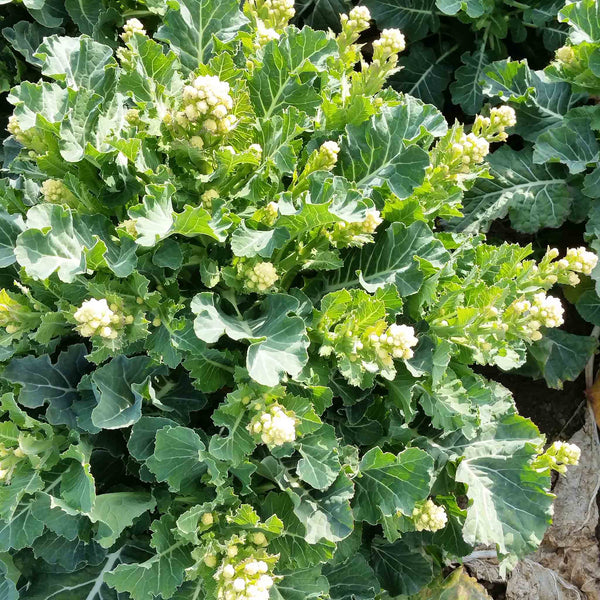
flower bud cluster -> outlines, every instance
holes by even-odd
[[[575,59],[575,52],[571,46],[562,46],[556,50],[555,54],[557,61],[562,62],[560,63],[568,64],[572,63]]]
[[[62,181],[53,179],[47,179],[42,183],[41,190],[45,201],[49,203],[71,205],[75,199],[75,197]]]
[[[238,263],[238,268],[244,281],[244,286],[249,292],[264,293],[271,289],[280,278],[273,263],[269,262],[258,261],[253,264],[243,263]]]
[[[125,231],[131,236],[135,239],[138,235],[137,226],[136,228],[137,219],[127,219],[120,223],[119,227]]]
[[[550,468],[562,474],[566,473],[568,466],[577,465],[579,462],[581,451],[577,445],[565,442],[556,441],[542,454],[536,459],[535,466],[542,469]]]
[[[365,220],[351,223],[343,221],[334,224],[332,230],[326,234],[333,246],[337,247],[352,246],[360,246],[366,243],[373,241],[372,234],[374,234],[377,228],[383,221],[379,212],[375,209],[370,209],[367,213]]]
[[[445,527],[447,522],[447,515],[444,507],[436,505],[431,499],[429,499],[415,507],[412,516],[417,531],[436,531]]]
[[[249,0],[248,5],[255,19],[263,21],[266,27],[276,30],[282,30],[288,23],[291,18],[295,15],[294,0]]]
[[[297,420],[293,411],[286,411],[283,406],[277,403],[273,403],[264,410],[256,415],[248,426],[249,431],[254,434],[260,434],[262,442],[271,448],[295,441],[296,437],[296,424]]]
[[[357,35],[363,31],[369,28],[370,24],[371,16],[369,9],[365,6],[356,6],[350,11],[349,15],[343,14],[340,17],[343,31]]]
[[[476,135],[482,137],[488,142],[496,142],[505,141],[508,136],[505,130],[510,127],[514,127],[517,121],[515,112],[513,108],[507,105],[491,108],[489,118],[482,115],[477,116],[473,125],[472,132]]]
[[[571,248],[567,250],[565,258],[558,261],[559,266],[563,269],[568,269],[576,273],[580,273],[586,275],[591,275],[592,271],[596,266],[598,261],[598,256],[594,253],[587,250],[583,247],[579,247],[577,248]]]
[[[144,123],[141,117],[140,109],[128,109],[125,114],[125,119],[130,125],[138,127],[138,128],[143,127]]]
[[[184,87],[182,94],[182,101],[178,111],[171,113],[167,113],[165,120],[167,124],[174,124],[189,132],[203,131],[215,135],[227,133],[232,130],[236,123],[235,116],[229,112],[233,109],[233,100],[230,94],[230,87],[228,83],[220,80],[217,76],[197,76],[191,84]]]
[[[0,326],[5,327],[6,333],[12,335],[20,331],[26,330],[36,324],[28,322],[33,314],[29,306],[20,302],[9,294],[5,289],[0,289]]]
[[[208,210],[212,210],[212,204],[213,200],[219,198],[219,193],[215,188],[210,188],[204,192],[201,196],[201,206]]]
[[[404,35],[397,29],[385,29],[381,32],[380,39],[373,41],[373,60],[383,62],[394,55],[396,55],[404,50],[406,46]]]
[[[144,28],[142,23],[136,18],[132,18],[125,23],[123,27],[123,32],[121,35],[122,40],[126,43],[132,38],[135,33],[146,35],[146,32]]]
[[[277,203],[272,201],[268,203],[265,207],[259,209],[253,214],[253,219],[270,227],[274,225],[279,215],[279,209]]]
[[[468,173],[471,171],[470,164],[481,164],[489,152],[489,144],[487,140],[472,133],[466,134],[463,133],[456,142],[452,145],[453,154],[453,158],[458,160],[462,165],[461,173]]]
[[[269,600],[270,590],[274,584],[274,578],[272,572],[272,568],[269,563],[273,563],[275,557],[267,555],[261,558],[252,556],[239,560],[235,560],[238,553],[236,545],[236,551],[228,551],[233,547],[228,548],[227,557],[221,563],[213,577],[218,583],[217,600]],[[209,566],[205,557],[204,562]],[[208,562],[213,563],[212,559]]]
[[[79,323],[78,328],[81,335],[85,337],[99,336],[103,338],[112,340],[118,337],[119,331],[124,325],[133,323],[134,319],[132,315],[124,316],[115,302],[109,305],[106,299],[97,299],[93,298],[83,302],[81,306],[74,314],[75,320]]]
[[[31,128],[25,131],[22,128],[16,116],[11,114],[7,127],[8,132],[23,146],[36,152],[43,152],[45,149],[45,143],[38,133],[35,128]]]
[[[536,293],[533,297],[533,302],[523,299],[513,302],[507,310],[506,318],[511,321],[514,319],[515,333],[531,341],[537,341],[541,339],[542,335],[539,330],[542,326],[551,328],[561,326],[564,321],[563,316],[564,310],[559,298],[551,296],[547,296],[544,291]]]
[[[336,141],[326,141],[321,145],[319,149],[312,152],[308,159],[305,167],[300,177],[300,181],[304,180],[308,174],[321,170],[331,171],[336,165],[340,148]]]
[[[373,344],[382,358],[387,355],[391,355],[395,359],[410,359],[414,355],[412,348],[417,345],[418,341],[413,328],[409,326],[403,325],[391,324],[382,335],[371,334],[370,339]]]

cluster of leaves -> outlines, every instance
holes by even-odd
[[[271,597],[292,600],[329,597],[335,600],[415,595],[478,544],[495,544],[505,567],[535,549],[551,519],[550,461],[543,461],[544,439],[533,423],[517,414],[509,391],[472,370],[475,363],[511,369],[525,364],[529,351],[556,383],[574,377],[597,348],[593,338],[579,338],[576,353],[562,331],[524,328],[522,303],[536,303],[566,273],[550,253],[536,265],[527,246],[487,244],[483,235],[438,230],[439,220],[459,217],[462,199],[488,172],[483,162],[455,154],[467,138],[461,123],[449,126],[436,107],[382,85],[395,65],[395,53],[376,47],[380,59],[355,71],[359,53],[350,28],[338,37],[307,27],[284,26],[262,2],[248,2],[242,13],[236,0],[180,0],[157,8],[158,21],[127,24],[119,49],[89,36],[46,36],[30,57],[45,78],[37,83],[25,81],[10,91],[12,136],[7,140],[7,177],[1,181],[0,402],[0,588],[7,599],[127,598],[134,600],[224,598],[222,565],[255,557],[270,571]],[[415,516],[433,501],[438,511],[437,527],[428,529]],[[459,573],[441,586],[445,589],[468,586]],[[286,438],[271,435],[276,421]],[[531,346],[532,330],[544,338]]]

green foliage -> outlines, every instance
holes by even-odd
[[[527,147],[517,154],[505,146],[484,163],[490,144],[505,141],[513,112],[487,108],[469,130],[411,94],[438,102],[456,65],[448,62],[459,50],[443,44],[443,55],[421,76],[423,56],[408,55],[403,93],[383,86],[389,75],[399,82],[397,51],[403,39],[392,33],[373,46],[376,59],[357,70],[359,27],[337,17],[346,2],[300,2],[297,16],[311,23],[331,25],[340,35],[288,24],[289,6],[200,0],[119,4],[68,1],[24,3],[37,23],[13,24],[4,36],[31,64],[31,80],[16,81],[7,98],[12,106],[0,194],[0,590],[7,599],[86,598],[257,600],[370,599],[436,590],[442,570],[481,544],[495,544],[504,569],[536,547],[551,519],[550,467],[537,460],[545,441],[533,423],[517,415],[509,390],[471,370],[472,364],[527,368],[556,387],[576,377],[596,348],[596,340],[556,330],[562,322],[561,301],[546,294],[555,283],[570,284],[590,271],[594,256],[579,250],[560,261],[552,251],[536,262],[529,247],[489,244],[478,231],[491,222],[498,207],[524,227],[557,226],[572,214],[573,185],[596,160],[597,113],[576,107],[582,96],[522,63],[490,63],[505,36],[495,19],[504,9],[492,2],[368,2],[375,19],[406,28],[410,41],[445,28],[452,15],[483,30],[475,49],[465,49],[452,91],[468,113],[479,111],[484,96],[508,98],[523,115]],[[583,159],[565,137],[559,109],[586,143]],[[586,15],[565,13],[580,37],[594,35]],[[595,320],[597,300],[589,286],[578,307]],[[534,10],[517,7],[540,31],[548,20]],[[535,222],[524,203],[533,193],[539,208]],[[584,182],[589,193],[599,187],[597,173]]]

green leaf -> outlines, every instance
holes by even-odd
[[[595,43],[600,42],[600,8],[595,0],[579,0],[575,2],[567,4],[559,13],[558,17],[559,21],[568,23],[571,27],[570,39],[575,45],[584,42]]]
[[[293,377],[297,376],[307,361],[308,339],[303,319],[297,316],[288,316],[300,310],[300,302],[294,297],[282,294],[270,294],[261,304],[260,314],[255,319],[246,315],[242,317],[228,315],[222,311],[218,298],[213,293],[205,292],[197,295],[192,299],[191,309],[197,316],[194,322],[194,330],[199,338],[208,343],[214,343],[224,334],[235,340],[245,339],[251,341],[247,354],[247,366],[250,376],[261,385],[276,386],[285,372]]]
[[[362,555],[357,553],[343,561],[339,562],[333,564],[329,563],[324,566],[323,573],[327,578],[329,583],[329,593],[332,600],[371,600],[379,594],[380,590],[380,586],[373,570],[366,560]]]
[[[393,597],[401,594],[410,595],[415,594],[431,581],[434,575],[431,560],[418,550],[413,550],[404,540],[399,540],[391,544],[383,542],[380,537],[372,544],[372,563],[376,574],[383,589],[387,590]]]
[[[214,412],[212,418],[216,426],[227,428],[229,432],[228,436],[215,435],[210,439],[209,451],[216,459],[230,462],[234,467],[240,464],[252,453],[256,446],[247,428],[250,421],[250,416],[246,406],[241,401],[233,402],[224,401]]]
[[[122,564],[105,575],[105,582],[119,592],[128,592],[132,600],[151,600],[158,595],[169,599],[183,582],[185,569],[192,565],[194,561],[189,550],[184,547],[185,543],[181,541],[177,541],[172,531],[175,525],[175,518],[169,515],[164,515],[160,520],[154,521],[151,528],[153,532],[151,546],[157,551],[152,557],[143,563],[135,564]]]
[[[400,3],[393,0],[366,0],[362,3],[367,6],[381,29],[388,27],[394,27],[406,32],[409,37],[415,40],[423,38],[431,31],[437,31],[440,23],[435,10],[435,0],[407,0]]]
[[[533,153],[529,146],[518,152],[507,146],[503,146],[489,157],[490,172],[494,179],[479,179],[475,185],[465,196],[463,213],[464,218],[452,220],[452,229],[468,233],[487,231],[492,221],[510,214],[512,226],[519,231],[531,233],[546,227],[560,227],[569,216],[573,199],[570,187],[567,182],[564,167],[550,164],[538,165],[533,164]]]
[[[359,468],[359,476],[355,479],[356,491],[354,506],[355,519],[375,524],[381,521],[382,517],[394,515],[399,511],[406,515],[411,515],[416,503],[426,498],[430,491],[433,468],[433,460],[425,451],[415,448],[407,449],[397,455],[383,452],[378,446],[368,451],[361,460]]]
[[[175,491],[179,489],[187,482],[198,479],[206,470],[206,465],[202,462],[200,453],[205,450],[204,444],[198,435],[191,429],[179,426],[173,427],[167,426],[157,432],[154,452],[152,456],[146,460],[146,464],[150,470],[156,477],[158,481],[167,481],[171,489]]]
[[[520,61],[500,60],[487,65],[482,82],[482,90],[484,95],[491,97],[499,97],[505,102],[510,100],[517,101],[521,101],[527,98],[529,94],[533,89],[531,85],[531,73],[526,61]]]
[[[33,552],[36,559],[42,560],[51,565],[56,565],[69,572],[75,571],[87,565],[95,565],[103,561],[106,553],[95,542],[87,543],[79,539],[69,540],[47,531],[45,534],[38,538],[33,543]]]
[[[597,340],[589,336],[579,336],[557,329],[548,329],[542,339],[530,346],[530,353],[540,369],[548,386],[557,389],[562,389],[564,381],[573,381],[580,375],[588,361],[594,354],[597,347]]]
[[[93,385],[93,390],[97,403],[92,412],[92,421],[95,426],[104,429],[115,429],[129,426],[136,422],[141,416],[141,408],[144,397],[144,387],[149,384],[149,377],[157,371],[150,358],[146,356],[138,356],[130,358],[120,355],[94,371],[91,378]]]
[[[510,415],[483,427],[480,435],[475,439],[462,445],[458,450],[463,456],[456,473],[456,481],[467,484],[467,495],[470,501],[463,530],[464,540],[471,544],[495,544],[502,555],[513,554],[520,557],[532,552],[541,542],[545,531],[551,521],[551,507],[553,495],[549,493],[549,474],[532,466],[532,459],[537,455],[543,440],[533,422],[516,415]]]
[[[580,315],[587,321],[595,325],[600,325],[600,299],[595,290],[585,290],[578,298],[575,306]]]
[[[35,22],[25,21],[20,21],[11,27],[6,27],[2,30],[2,34],[9,42],[12,48],[22,54],[28,62],[36,66],[41,66],[41,61],[34,56],[37,50],[44,38],[58,32],[57,30],[45,27]]]
[[[438,56],[434,50],[422,44],[410,44],[409,54],[400,56],[399,65],[403,68],[399,73],[392,75],[389,81],[394,88],[410,96],[415,96],[424,102],[443,107],[444,101],[444,94],[451,80],[452,68],[446,60],[457,47],[450,48]]]
[[[6,565],[3,561],[0,561],[0,596],[5,600],[19,600],[19,594],[17,590],[15,582],[9,577],[8,573],[8,569]]]
[[[180,0],[176,3],[169,4],[162,23],[155,36],[159,40],[169,43],[174,52],[178,55],[183,66],[192,72],[208,61],[214,51],[213,35],[223,42],[230,41],[236,34],[248,21],[240,10],[238,0]]]
[[[294,513],[294,506],[289,496],[283,493],[277,494],[270,492],[261,504],[261,513],[264,519],[274,514],[278,516],[284,523],[284,528],[281,534],[270,541],[269,546],[270,551],[280,555],[279,566],[284,569],[304,569],[329,560],[333,557],[335,546],[333,542],[323,539],[315,543],[308,544],[305,540],[306,527]]]
[[[148,511],[153,511],[157,503],[150,494],[145,492],[117,492],[97,495],[94,504],[88,515],[91,521],[98,524],[98,529],[95,538],[103,548],[109,548],[115,543],[122,532],[133,523],[135,519]]]
[[[176,422],[170,419],[163,417],[142,416],[133,426],[131,432],[127,445],[130,454],[138,461],[144,461],[150,457],[154,452],[156,433],[161,429],[167,426],[177,426]]]
[[[347,13],[351,8],[350,0],[300,0],[295,3],[297,17],[302,18],[303,23],[315,29],[325,29],[328,27],[335,31],[340,31],[340,14]]]
[[[282,227],[265,231],[248,229],[243,221],[238,228],[233,232],[231,240],[231,249],[236,256],[249,257],[260,256],[264,258],[270,258],[275,249],[281,248],[289,239],[290,235],[286,229]]]
[[[71,507],[60,499],[45,493],[38,493],[32,506],[32,513],[34,517],[45,524],[47,528],[60,536],[73,541],[78,535],[81,528],[88,523],[87,519],[77,510]]]
[[[45,573],[37,571],[30,586],[22,592],[20,598],[28,600],[46,600],[50,597],[54,600],[73,600],[73,589],[78,595],[74,598],[84,598],[88,600],[95,600],[116,599],[117,594],[106,585],[105,574],[116,566],[127,554],[123,547],[108,555],[104,561],[95,566],[88,566],[73,573],[62,573],[58,576],[54,573]]]
[[[310,115],[314,114],[321,101],[316,84],[319,79],[319,70],[324,68],[328,57],[334,54],[337,48],[335,41],[327,36],[325,32],[312,30],[306,26],[300,31],[292,27],[286,29],[279,41],[266,46],[262,65],[254,71],[249,81],[250,96],[256,113],[259,118],[265,120],[288,107],[295,107]]]
[[[460,105],[467,114],[474,114],[479,111],[483,103],[482,83],[489,60],[482,44],[481,49],[474,52],[465,52],[461,58],[463,65],[455,71],[455,80],[450,86],[453,102]]]
[[[453,15],[462,10],[467,13],[468,16],[474,18],[480,17],[487,12],[491,12],[494,8],[493,0],[436,0],[437,7],[443,12],[449,15]]]
[[[425,169],[429,164],[429,158],[426,152],[418,146],[404,143],[422,134],[422,128],[427,129],[431,118],[435,118],[435,123],[431,123],[432,128],[438,135],[445,126],[437,113],[412,100],[396,106],[384,106],[379,114],[375,115],[368,121],[359,125],[349,125],[342,141],[337,170],[349,180],[355,182],[358,188],[367,190],[387,184],[392,192],[402,199],[408,197],[414,189],[423,182]],[[416,109],[409,111],[409,106]]]
[[[77,38],[54,35],[45,39],[36,52],[35,57],[42,61],[42,74],[57,80],[65,82],[67,86],[75,90],[82,88],[93,90],[100,95],[104,95],[114,86],[116,69],[117,64],[112,55],[112,49],[85,36],[81,36]]]
[[[327,580],[321,573],[321,566],[304,569],[295,569],[291,571],[280,571],[283,579],[275,584],[271,590],[270,598],[273,600],[317,600],[325,596],[328,590],[328,585]]]
[[[374,246],[368,245],[360,249],[352,251],[346,257],[344,268],[332,273],[327,279],[326,291],[330,292],[344,288],[352,288],[360,284],[365,290],[372,293],[390,283],[394,284],[402,297],[416,293],[424,282],[424,276],[416,256],[439,268],[449,259],[449,255],[427,225],[419,220],[406,227],[400,223],[394,223],[384,232],[380,233]]]
[[[559,127],[554,127],[538,136],[535,145],[533,159],[535,163],[539,164],[547,162],[560,162],[567,165],[571,173],[575,174],[584,171],[589,163],[597,162],[600,158],[600,147],[592,130],[588,119],[570,119]]]
[[[15,263],[16,257],[14,252],[18,235],[24,230],[25,226],[21,215],[12,215],[0,208],[0,268],[5,268]]]
[[[341,467],[338,456],[339,452],[338,443],[333,426],[324,424],[311,434],[301,436],[298,445],[298,450],[302,457],[298,462],[297,471],[299,477],[314,488],[322,490],[330,486],[338,477]]]
[[[76,417],[72,409],[73,404],[80,399],[77,386],[83,375],[89,371],[91,366],[85,358],[88,349],[82,344],[75,344],[59,354],[56,363],[52,363],[48,355],[43,355],[39,357],[31,356],[12,359],[6,366],[1,376],[13,383],[17,383],[22,386],[18,399],[19,403],[29,408],[38,408],[47,403],[49,405],[46,414],[48,421],[53,424],[66,424],[72,427],[76,426]]]
[[[24,548],[31,547],[35,539],[42,535],[44,528],[44,523],[33,516],[32,509],[32,499],[30,498],[18,505],[14,515],[7,521],[0,521],[0,552],[8,551],[10,549],[19,550]]]

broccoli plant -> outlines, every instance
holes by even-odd
[[[90,37],[46,36],[34,53],[45,79],[11,89],[10,154],[1,188],[0,393],[0,588],[8,599],[83,598],[254,600],[316,598],[380,598],[418,593],[479,544],[495,545],[504,570],[538,546],[552,517],[551,472],[578,462],[577,448],[562,444],[548,448],[534,423],[518,415],[509,390],[476,372],[473,365],[495,365],[506,370],[522,366],[532,345],[548,341],[536,355],[557,380],[571,377],[596,350],[594,338],[579,338],[578,352],[561,353],[562,304],[550,291],[555,284],[574,285],[597,265],[597,256],[581,246],[561,257],[552,248],[536,263],[528,246],[487,244],[485,235],[441,230],[440,223],[460,216],[463,197],[489,176],[485,159],[491,144],[502,144],[518,119],[510,105],[486,106],[471,127],[448,123],[435,107],[385,86],[397,70],[406,41],[399,30],[388,27],[372,45],[372,61],[361,57],[359,37],[371,20],[364,6],[342,15],[338,34],[288,25],[295,9],[291,0],[249,0],[240,11],[238,0],[183,0],[169,4],[159,18],[127,20],[117,50]]]

